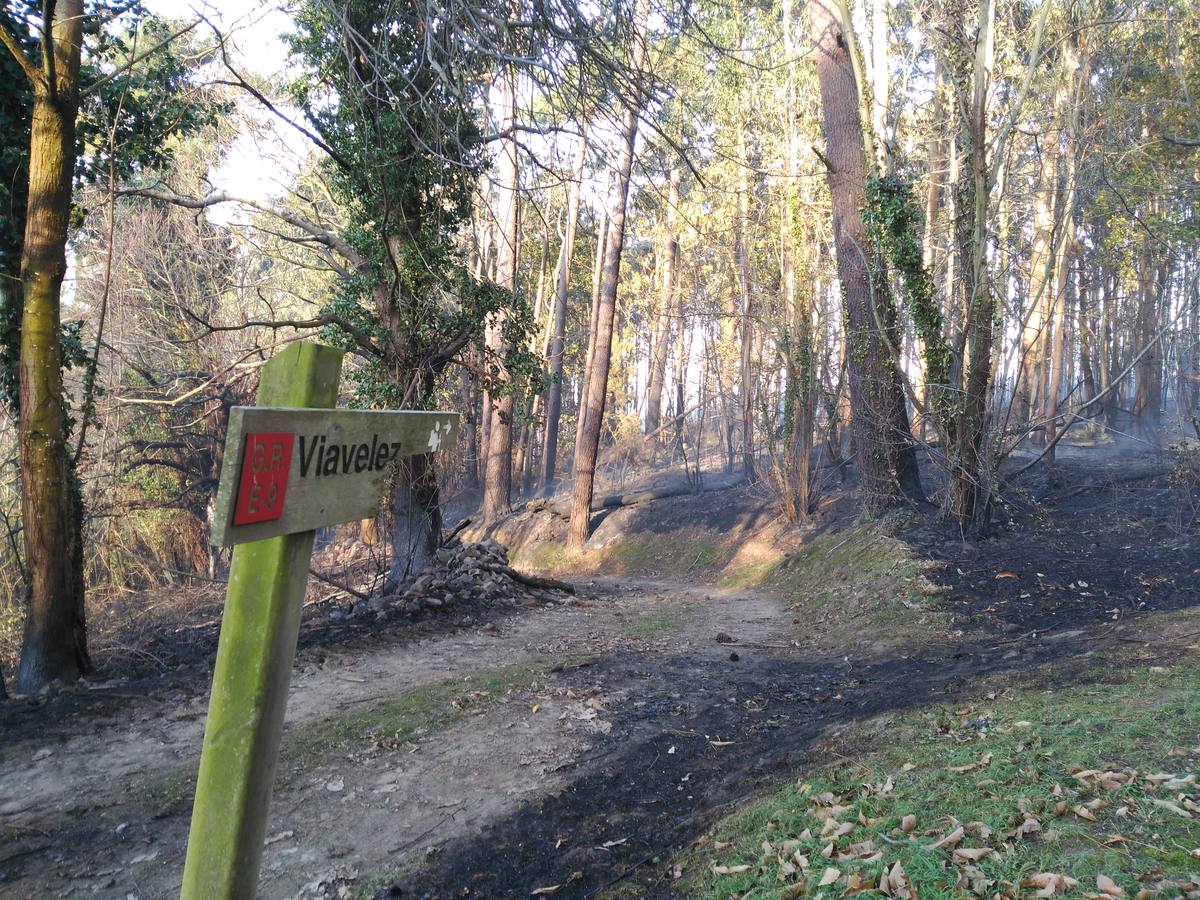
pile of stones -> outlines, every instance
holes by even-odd
[[[547,603],[569,603],[573,590],[569,585],[518,573],[508,564],[507,549],[492,538],[477,542],[458,542],[442,548],[397,592],[387,593],[355,605],[352,616],[371,612],[381,617],[398,612],[411,614],[431,609],[463,605],[471,603],[510,607]]]

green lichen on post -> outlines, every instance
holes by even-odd
[[[268,812],[307,575],[315,532],[305,532],[240,545],[234,549],[198,777],[180,900],[225,900],[255,896]],[[299,342],[273,357],[263,368],[257,400],[259,405],[289,407],[333,407],[336,403],[343,351]]]

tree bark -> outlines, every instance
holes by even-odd
[[[576,446],[571,511],[567,544],[570,549],[581,549],[590,532],[590,514],[603,414],[606,400],[616,302],[624,237],[626,210],[640,110],[639,100],[627,99],[620,135],[621,141],[610,198],[609,222],[599,296],[596,309],[592,362],[581,414],[583,426]],[[634,71],[640,70],[644,54],[644,39],[640,27],[633,37],[632,66]]]
[[[60,304],[76,154],[75,126],[78,107],[83,15],[82,0],[58,0],[48,34],[43,37],[43,55],[53,61],[52,80],[46,66],[35,84],[29,168],[29,194],[22,262],[23,305],[19,379],[19,459],[21,472],[23,533],[30,592],[21,658],[14,686],[21,692],[35,692],[55,678],[71,682],[90,669],[84,620],[82,562],[82,507],[78,489],[72,486],[66,449],[66,423],[61,375]]]
[[[513,71],[509,70],[502,76],[500,130],[510,135],[504,139],[497,165],[497,184],[499,193],[497,267],[497,282],[503,287],[515,292],[518,257],[518,182],[517,149],[514,129],[516,118],[516,94]],[[513,424],[515,401],[510,384],[505,384],[499,394],[492,397],[492,414],[489,428],[485,478],[481,514],[484,523],[492,522],[511,512],[511,489],[513,462]],[[507,352],[502,320],[492,326],[491,347],[493,353],[502,356]]]
[[[747,173],[749,164],[743,122],[738,120],[738,144],[740,161],[737,206],[737,225],[735,243],[740,301],[740,389],[743,471],[748,479],[754,479],[755,467],[754,413],[756,387],[758,379],[753,367],[753,351],[754,333],[753,322],[754,306],[750,275],[750,265],[747,229],[749,214],[750,187]]]
[[[393,587],[420,569],[437,551],[441,538],[442,517],[434,454],[426,453],[407,458],[401,462],[392,496],[393,527],[392,534],[392,554],[388,580]]]
[[[845,300],[847,361],[851,399],[851,432],[862,478],[864,504],[869,514],[876,515],[900,500],[902,475],[910,486],[913,473],[899,442],[908,438],[895,433],[899,413],[907,423],[902,394],[896,407],[898,387],[896,367],[884,342],[884,331],[894,320],[881,267],[873,254],[860,212],[864,205],[867,164],[858,93],[846,36],[832,0],[808,0],[807,9],[813,40],[827,148],[827,176],[830,187],[837,266]]]
[[[568,306],[570,276],[578,220],[583,172],[586,161],[587,138],[581,137],[578,145],[573,181],[570,189],[563,245],[561,249],[555,298],[554,319],[550,353],[550,382],[547,395],[546,426],[543,454],[542,490],[543,496],[549,496],[555,488],[558,444],[562,402],[562,388],[566,322]]]
[[[986,523],[989,507],[986,482],[989,471],[984,451],[992,360],[995,297],[987,278],[986,253],[987,217],[991,186],[986,152],[987,98],[994,51],[994,6],[991,0],[980,0],[972,70],[969,81],[959,73],[962,98],[971,98],[960,132],[969,172],[959,185],[957,235],[967,309],[965,321],[967,348],[964,391],[956,424],[949,492],[949,507],[964,528],[977,530]],[[973,45],[961,35],[962,19],[956,21],[962,47]]]
[[[602,206],[596,232],[592,279],[592,292],[589,316],[588,343],[585,356],[576,423],[575,447],[578,448],[586,425],[587,409],[587,395],[595,354],[595,346],[605,259],[608,236],[608,212],[607,203]],[[608,188],[608,195],[612,190],[612,180],[610,176]]]
[[[678,278],[679,243],[678,226],[678,212],[682,174],[680,167],[675,166],[670,171],[668,201],[665,219],[665,229],[660,299],[651,355],[644,433],[648,435],[659,433],[661,424],[662,397],[670,345],[672,318],[675,314]]]
[[[478,445],[479,439],[477,423],[479,414],[478,393],[478,379],[472,371],[464,369],[462,379],[463,423],[462,449],[464,462],[466,486],[469,490],[477,490],[480,485],[479,458]]]

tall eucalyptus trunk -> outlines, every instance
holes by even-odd
[[[518,172],[516,139],[514,130],[516,119],[516,97],[515,74],[510,68],[501,78],[501,131],[506,133],[496,167],[496,181],[499,192],[497,262],[497,282],[502,287],[515,291],[518,260]],[[499,392],[492,396],[481,515],[484,522],[491,522],[510,512],[513,462],[513,437],[515,400],[510,379],[506,378]],[[492,324],[489,347],[494,354],[501,356],[507,352],[502,321]]]
[[[581,137],[578,146],[568,204],[563,243],[560,252],[555,298],[550,352],[549,385],[547,395],[546,416],[541,483],[544,496],[552,493],[555,486],[559,432],[562,402],[564,348],[570,277],[578,219],[583,171],[586,160],[586,138]]]
[[[661,288],[651,353],[645,420],[645,434],[657,436],[661,427],[662,397],[670,345],[672,319],[676,316],[679,253],[678,212],[682,175],[681,167],[675,166],[670,171],[662,263]]]

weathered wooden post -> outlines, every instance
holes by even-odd
[[[335,410],[342,359],[342,351],[299,341],[275,356],[263,367],[256,406],[232,409],[214,523],[213,544],[234,547],[196,789],[181,895],[184,900],[229,900],[254,897],[315,529],[375,515],[396,460],[452,444],[457,434],[458,414],[438,412]]]

